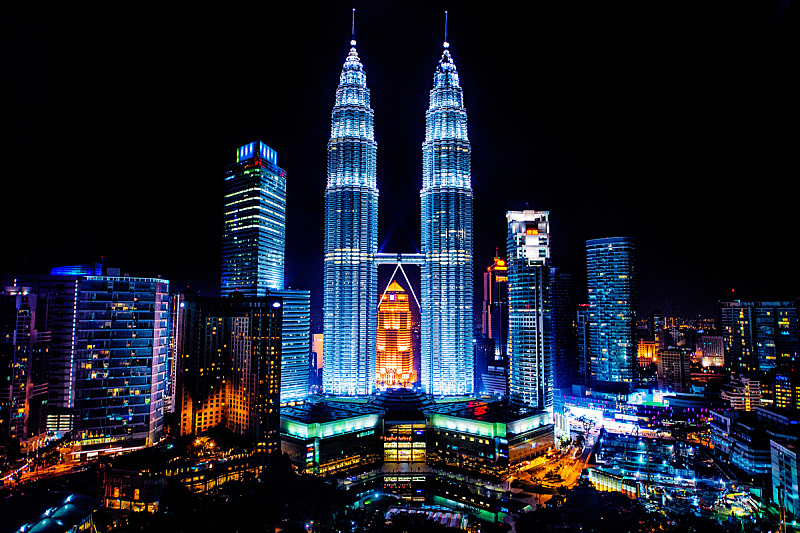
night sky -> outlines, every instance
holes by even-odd
[[[533,2],[521,8],[483,2],[479,10],[454,2],[379,2],[258,4],[170,7],[145,3],[92,5],[17,3],[1,18],[3,82],[0,86],[3,238],[0,274],[47,272],[51,266],[100,261],[136,276],[169,278],[173,290],[188,286],[213,296],[219,287],[223,174],[240,145],[259,139],[276,150],[288,182],[286,286],[312,290],[312,305],[321,306],[324,196],[330,117],[340,70],[349,48],[351,8],[356,7],[356,35],[375,114],[381,252],[417,252],[419,244],[421,156],[428,96],[444,37],[444,9],[449,10],[448,38],[464,91],[469,121],[474,199],[476,297],[482,292],[481,272],[505,246],[505,211],[529,208],[550,211],[553,263],[573,274],[577,300],[585,300],[585,239],[621,235],[636,238],[640,312],[714,316],[718,299],[789,299],[800,295],[795,257],[798,249],[797,222],[797,142],[796,11],[789,3],[772,0],[748,5],[698,2]]]

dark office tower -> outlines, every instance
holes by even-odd
[[[282,300],[271,294],[248,299],[236,294],[230,297],[200,297],[190,294],[178,294],[178,330],[176,336],[176,352],[177,356],[175,409],[180,435],[195,434],[222,423],[237,434],[255,439],[263,450],[271,453],[279,449],[281,369],[281,348]]]
[[[676,348],[668,349],[659,350],[657,359],[658,377],[658,386],[663,390],[670,390],[676,392],[686,392],[690,391],[691,373],[690,355],[687,351]]]
[[[341,73],[332,115],[331,137],[328,146],[328,176],[325,194],[324,321],[324,389],[326,393],[341,395],[368,395],[375,389],[376,364],[377,292],[377,267],[374,256],[377,251],[378,195],[376,184],[376,146],[373,129],[373,111],[370,106],[370,94],[366,84],[366,76],[353,41]]]
[[[664,332],[666,328],[666,318],[658,309],[648,315],[647,322],[648,340],[658,342],[659,346],[663,348],[665,343]]]
[[[423,146],[423,186],[421,190],[421,217],[422,249],[425,259],[421,275],[421,383],[425,393],[437,395],[459,395],[473,393],[472,303],[473,297],[472,246],[472,210],[473,202],[471,184],[470,145],[467,134],[467,117],[457,71],[445,41],[442,56],[434,76],[434,85],[430,93],[430,105],[426,115],[426,132]]]
[[[589,384],[591,375],[591,355],[589,335],[589,304],[579,304],[578,309],[575,315],[576,334],[577,338],[578,370],[578,383],[585,385]]]
[[[795,368],[798,360],[798,318],[796,302],[734,302],[720,302],[720,333],[724,340],[725,360],[725,368],[731,372],[740,373],[753,377],[755,372],[768,372],[773,370],[790,371]]]
[[[7,395],[4,402],[8,410],[8,426],[3,428],[8,435],[23,441],[30,437],[37,435],[44,430],[44,411],[47,388],[44,373],[44,364],[43,357],[49,343],[48,332],[44,330],[43,317],[47,311],[40,310],[38,294],[29,287],[16,284],[4,287],[0,297],[0,365],[3,369],[0,375],[4,380],[0,386]]]
[[[51,268],[50,276],[39,276],[37,282],[37,290],[41,304],[46,312],[46,329],[49,333],[50,341],[46,358],[46,368],[48,387],[47,430],[58,436],[72,430],[75,395],[74,383],[75,376],[73,344],[75,329],[75,317],[78,280],[91,275],[103,275],[103,267],[99,262]]]
[[[577,342],[574,321],[574,307],[572,297],[572,276],[565,273],[559,268],[550,268],[550,285],[552,312],[551,322],[552,326],[552,343],[554,388],[563,388],[568,387],[577,382],[578,368]]]
[[[163,279],[102,276],[87,276],[77,281],[74,346],[75,370],[74,428],[72,436],[79,446],[81,454],[104,453],[155,444],[162,437],[163,396],[165,391],[169,340],[169,282]]]
[[[636,367],[636,316],[634,252],[634,240],[628,237],[614,237],[601,239],[587,240],[587,280],[589,311],[589,338],[591,354],[591,382],[627,384],[629,388],[635,385]]]
[[[531,210],[521,211],[511,211],[507,213],[508,231],[507,248],[508,268],[509,332],[509,398],[513,404],[536,409],[553,410],[552,327],[551,323],[552,313],[550,287],[550,268],[549,213]]]
[[[496,256],[493,263],[483,273],[484,291],[482,321],[482,334],[493,340],[494,348],[493,357],[487,361],[488,366],[507,368],[508,309],[508,269],[506,261]]]
[[[282,289],[284,285],[284,268],[286,201],[286,176],[284,171],[277,166],[277,153],[259,140],[240,147],[237,151],[236,163],[227,167],[225,172],[223,226],[221,295],[226,296],[236,291],[246,296],[264,296],[269,289]]]

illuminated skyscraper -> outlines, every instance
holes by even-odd
[[[426,116],[426,133],[423,145],[423,185],[421,191],[421,208],[422,252],[425,256],[421,277],[421,384],[426,393],[437,395],[457,395],[473,393],[472,302],[473,297],[472,248],[472,200],[470,157],[470,145],[467,134],[467,117],[457,71],[445,41],[442,56],[434,76],[434,85],[430,93],[430,104]]]
[[[629,236],[587,240],[587,280],[589,311],[588,327],[591,363],[591,382],[603,382],[624,383],[631,387],[635,385],[637,360],[635,302],[634,241]]]
[[[376,375],[377,269],[374,255],[377,251],[378,193],[376,182],[376,146],[373,129],[373,112],[371,108],[365,73],[353,40],[341,73],[332,115],[331,136],[328,146],[328,176],[325,199],[324,300],[324,358],[323,385],[326,393],[344,395],[366,395],[374,391]]]
[[[277,166],[277,153],[259,140],[240,147],[237,151],[236,163],[228,166],[225,174],[224,195],[221,295],[227,296],[236,291],[248,297],[265,296],[268,289],[284,289],[285,222],[286,216],[286,176],[284,171]]]
[[[513,404],[537,409],[552,410],[553,400],[552,308],[550,297],[550,271],[549,212],[526,210],[507,212],[508,232],[507,244],[509,320],[509,397]]]
[[[381,304],[378,312],[377,341],[377,384],[378,388],[397,387],[411,387],[416,380],[416,374],[413,368],[413,356],[411,338],[412,319],[409,304],[408,293],[395,281],[390,285],[381,299]]]
[[[310,343],[310,291],[284,289],[286,197],[286,174],[277,164],[277,153],[259,140],[243,146],[237,149],[237,162],[227,167],[224,190],[224,215],[221,296],[229,296],[235,291],[247,297],[279,296],[283,299],[281,377],[281,403],[303,400],[308,394],[308,362]]]

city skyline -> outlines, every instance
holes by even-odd
[[[370,81],[378,145],[377,186],[381,191],[378,251],[417,252],[421,244],[418,220],[422,138],[431,67],[440,55],[446,4],[412,8],[354,3],[327,5],[309,13],[280,11],[274,33],[249,36],[245,12],[225,11],[221,16],[167,9],[157,15],[143,12],[99,26],[80,9],[19,7],[7,34],[16,45],[10,55],[11,84],[2,90],[3,100],[12,103],[2,142],[10,202],[3,211],[5,227],[21,228],[9,235],[0,271],[5,275],[103,259],[107,266],[122,266],[134,276],[164,276],[175,290],[189,286],[211,296],[218,289],[221,240],[221,176],[235,148],[257,139],[279,152],[287,177],[287,287],[312,290],[312,306],[321,307],[325,146],[335,81],[349,42],[351,7],[356,6],[356,39]],[[794,165],[788,156],[790,116],[780,98],[789,87],[785,45],[794,19],[782,19],[776,2],[772,12],[646,6],[629,15],[624,9],[583,5],[526,8],[516,14],[450,8],[449,41],[465,84],[464,99],[469,112],[475,206],[474,276],[480,274],[503,243],[505,211],[526,208],[548,210],[553,218],[553,263],[572,274],[578,299],[585,295],[585,239],[631,234],[636,240],[641,313],[657,307],[670,314],[715,313],[717,299],[786,300],[798,295],[798,281],[790,275],[781,228],[791,227],[791,204],[782,187]],[[137,192],[167,199],[170,207],[151,221],[135,217]],[[156,233],[171,243],[150,256],[115,237],[149,238]],[[759,242],[757,260],[740,261],[740,251],[751,242]],[[237,71],[254,77],[253,88],[230,80]],[[730,208],[747,210],[747,221],[731,222]],[[98,216],[97,208],[114,205],[114,216]]]

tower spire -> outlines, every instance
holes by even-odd
[[[444,38],[444,42],[443,44],[444,48],[448,48],[449,44],[447,36],[447,31],[448,15],[448,11],[445,11],[445,19]]]
[[[353,8],[352,11],[351,35],[351,46],[355,46],[356,45],[355,34],[355,8]]]

